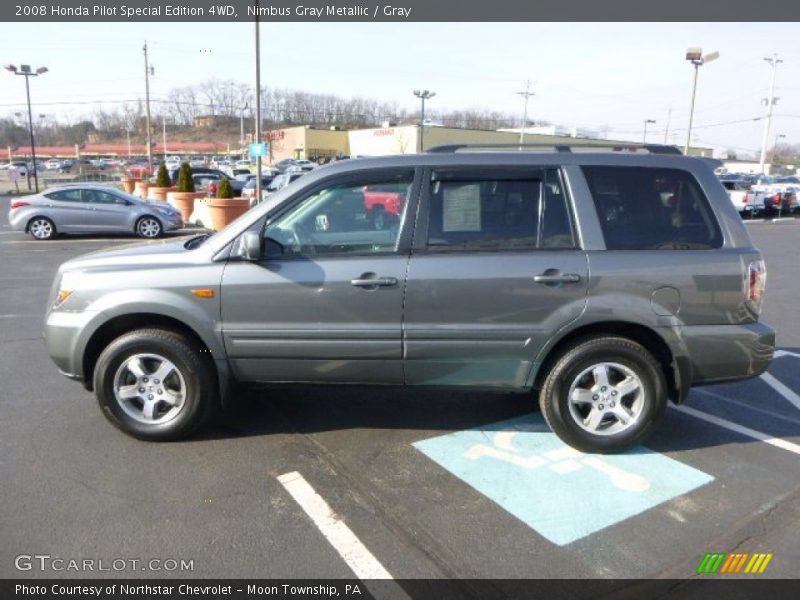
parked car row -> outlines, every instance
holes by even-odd
[[[761,215],[768,216],[791,214],[800,212],[800,203],[797,198],[800,194],[800,178],[792,176],[783,177],[726,175],[719,177],[721,183],[726,190],[734,206],[743,218],[747,218]]]

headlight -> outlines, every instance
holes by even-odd
[[[153,206],[152,208],[156,211],[167,216],[173,216],[177,213],[174,210],[174,209],[166,207],[158,206]]]

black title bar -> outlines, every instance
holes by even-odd
[[[800,21],[800,3],[796,0],[727,0],[723,2],[700,2],[694,0],[519,0],[390,0],[385,2],[344,0],[255,1],[251,0],[42,0],[38,2],[14,0],[3,0],[0,4],[0,21],[9,22],[217,22],[254,21],[256,13],[265,22],[566,22],[574,21],[621,22],[697,22],[730,21],[777,22]],[[598,29],[598,36],[602,38],[602,29]]]

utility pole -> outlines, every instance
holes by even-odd
[[[261,127],[261,96],[260,73],[260,35],[259,2],[260,1],[256,0],[255,31],[255,55],[256,81],[256,104],[255,143],[261,143],[262,134]],[[262,202],[262,158],[259,152],[256,162],[257,167],[256,188],[256,203]]]
[[[524,96],[524,109],[522,125],[520,133],[520,138],[519,142],[521,146],[524,142],[524,138],[527,121],[528,109],[528,102],[530,97],[535,95],[535,93],[530,91],[530,87],[531,83],[529,79],[526,82],[526,87],[524,92],[515,92],[519,95]]]
[[[667,145],[668,143],[668,137],[670,125],[672,109],[671,105],[668,110],[664,135],[664,144]]]
[[[244,112],[248,109],[249,105],[248,103],[245,103],[243,107],[241,107],[240,118],[240,155],[243,160],[244,158],[245,139],[244,132]]]
[[[760,160],[760,173],[764,173],[767,151],[767,144],[774,106],[778,99],[774,95],[775,77],[778,64],[784,62],[777,58],[777,54],[773,54],[772,58],[763,58],[770,64],[771,70],[769,93],[769,97],[764,100],[767,107],[767,113],[765,125],[763,133]]]
[[[147,146],[148,168],[152,173],[152,149],[151,126],[150,97],[149,92],[149,77],[151,73],[151,68],[148,63],[148,51],[147,42],[145,41],[143,48],[145,68],[146,100],[146,142]]]

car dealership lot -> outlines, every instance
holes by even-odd
[[[543,577],[691,577],[705,552],[774,552],[766,576],[796,576],[800,550],[794,530],[800,511],[800,324],[795,316],[799,286],[797,251],[800,221],[752,222],[749,229],[765,256],[769,270],[764,319],[777,328],[780,354],[766,378],[694,390],[686,411],[672,409],[646,448],[622,457],[594,457],[572,453],[543,428],[533,400],[523,396],[437,391],[274,387],[240,392],[238,405],[221,416],[219,426],[188,442],[169,444],[140,443],[115,430],[100,413],[92,395],[60,375],[47,356],[41,338],[43,310],[57,264],[79,254],[136,239],[76,237],[41,243],[7,229],[8,198],[1,198],[0,211],[0,479],[4,482],[0,507],[0,576],[86,576],[76,571],[16,571],[17,555],[42,554],[77,560],[152,559],[193,560],[192,572],[124,568],[119,576],[280,577],[348,577],[380,568],[395,578],[441,577],[480,578]],[[320,499],[335,512],[352,537],[314,509]],[[357,552],[339,552],[353,537],[360,541]],[[305,493],[292,494],[297,481],[306,482]]]

